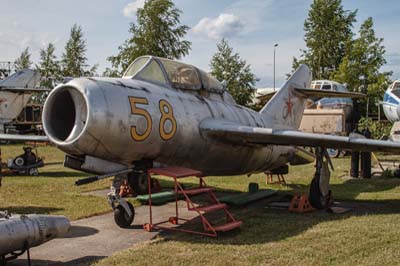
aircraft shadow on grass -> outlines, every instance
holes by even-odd
[[[288,191],[281,191],[272,199],[268,199],[254,203],[249,204],[243,207],[237,207],[231,206],[229,209],[233,214],[236,219],[243,220],[244,223],[240,230],[236,230],[222,234],[217,239],[195,236],[188,234],[165,231],[161,232],[161,236],[165,237],[169,240],[173,240],[194,243],[210,243],[214,242],[219,244],[236,245],[243,245],[265,243],[277,241],[298,235],[318,224],[331,221],[340,220],[356,216],[395,214],[400,214],[400,199],[380,200],[361,200],[357,199],[360,193],[368,193],[388,191],[400,185],[400,179],[359,180],[348,180],[341,184],[332,184],[331,189],[336,196],[334,200],[339,202],[341,206],[352,209],[349,212],[341,214],[333,214],[323,210],[316,211],[308,214],[304,214],[290,213],[286,210],[279,210],[266,208],[267,204],[274,199],[278,201],[286,196]],[[180,226],[183,228],[202,231],[202,226],[199,216]],[[294,191],[308,191],[308,185],[303,185],[293,184],[288,187],[295,187]]]

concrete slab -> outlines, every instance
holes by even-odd
[[[142,229],[142,224],[149,222],[149,215],[148,206],[135,207],[135,217],[134,222],[131,228],[125,229],[119,228],[114,222],[113,213],[109,213],[72,222],[72,226],[70,231],[63,239],[56,239],[42,245],[31,250],[32,265],[69,265],[81,265],[85,263],[101,259],[109,256],[116,252],[129,248],[136,244],[150,240],[158,234],[157,232],[147,232]],[[155,222],[166,220],[174,214],[175,208],[175,202],[160,206],[153,206],[153,218]],[[196,212],[188,212],[185,201],[179,202],[179,214],[181,218],[191,219],[196,217]],[[17,266],[22,265],[27,265],[26,255],[22,255],[19,259],[12,261],[9,265]]]

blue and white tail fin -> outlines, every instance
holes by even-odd
[[[305,65],[301,65],[284,84],[271,99],[262,109],[260,112],[265,122],[275,128],[291,128],[298,129],[300,125],[304,110],[306,105],[307,97],[295,90],[297,88],[309,88],[312,80],[312,75],[310,69]]]

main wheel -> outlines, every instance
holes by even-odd
[[[132,172],[128,174],[128,182],[130,187],[139,195],[148,194],[148,178],[146,172]]]
[[[314,177],[310,185],[309,198],[310,203],[312,206],[313,207],[317,209],[324,209],[325,205],[325,199],[322,194],[320,188],[319,183],[319,179],[315,177]]]
[[[29,175],[32,176],[38,176],[39,173],[37,168],[30,168],[28,171]]]
[[[25,159],[24,161],[23,157],[20,156],[14,159],[14,164],[18,166],[23,166],[25,162]]]
[[[118,205],[114,210],[114,219],[117,225],[122,228],[126,228],[130,226],[132,223],[134,219],[135,215],[135,211],[133,206],[130,202],[126,202],[128,205],[132,213],[131,217],[125,210],[122,205]]]

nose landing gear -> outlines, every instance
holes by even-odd
[[[108,201],[114,212],[114,218],[115,222],[118,226],[122,228],[126,228],[130,226],[133,221],[135,216],[135,212],[134,208],[132,204],[121,197],[119,192],[121,183],[126,179],[126,175],[116,175],[113,181],[110,192],[107,195]]]

